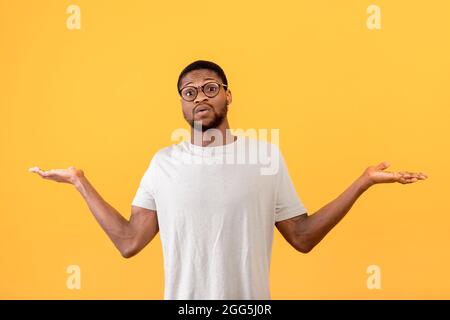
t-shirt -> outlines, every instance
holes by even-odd
[[[275,144],[239,135],[235,141],[221,146],[203,147],[184,141],[159,150],[152,158],[136,192],[132,205],[157,211],[158,220],[164,260],[164,299],[270,299],[269,280],[269,271],[275,222],[291,218],[307,212],[296,192],[287,170],[284,159],[279,149]]]

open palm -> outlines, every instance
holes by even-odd
[[[41,169],[38,167],[34,167],[29,169],[30,172],[32,172],[36,173],[45,179],[52,180],[57,182],[66,183],[72,183],[74,182],[76,177],[83,173],[82,172],[82,171],[71,166],[72,167],[70,167],[66,169],[51,169],[46,171]]]
[[[366,169],[363,174],[366,177],[374,184],[379,183],[392,183],[397,182],[402,184],[406,184],[416,182],[420,180],[424,180],[428,178],[427,174],[420,172],[415,172],[403,171],[393,172],[383,171],[391,165],[385,161],[375,166],[371,166]]]

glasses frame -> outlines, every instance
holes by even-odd
[[[178,90],[178,92],[182,99],[188,102],[191,102],[195,100],[198,95],[199,89],[198,91],[199,87],[205,95],[206,96],[209,98],[213,98],[218,95],[220,91],[220,87],[222,87],[226,90],[228,86],[228,85],[221,83],[213,81],[210,81],[200,86],[196,86],[190,85],[184,87]],[[215,84],[219,85],[219,89],[215,95],[213,96],[209,96],[205,93],[204,88],[207,85],[212,83],[216,83]],[[193,88],[197,91],[196,92],[195,96],[193,96],[192,100],[188,100],[184,98],[181,92],[187,88]]]

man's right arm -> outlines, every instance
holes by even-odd
[[[132,206],[130,220],[125,219],[121,214],[104,200],[91,184],[85,176],[82,170],[71,167],[67,169],[53,169],[44,171],[36,167],[29,170],[38,173],[43,178],[55,181],[73,184],[83,197],[95,218],[120,252],[123,257],[128,258],[132,257],[144,248],[155,236],[159,230],[156,211],[134,206]]]

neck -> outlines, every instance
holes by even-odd
[[[229,129],[229,124],[227,119],[225,118],[221,124],[215,128],[210,129],[204,132],[191,128],[191,144],[198,145],[203,147],[207,147],[218,146],[227,144],[231,143],[235,141],[237,137],[232,135]]]

